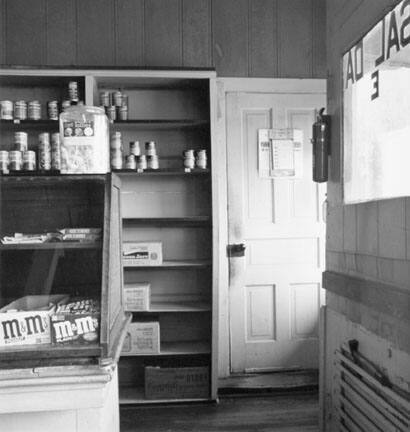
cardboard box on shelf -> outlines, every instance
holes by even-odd
[[[129,266],[152,266],[161,265],[163,260],[162,255],[162,242],[135,242],[127,241],[123,243],[123,264]]]
[[[123,288],[123,302],[125,311],[129,312],[138,311],[148,311],[150,307],[150,284],[146,282],[141,282],[139,283],[125,284]]]
[[[160,354],[160,331],[159,322],[155,321],[151,321],[149,322],[132,322],[129,326],[122,350],[122,355],[139,355]]]
[[[51,343],[50,318],[55,309],[56,305],[67,300],[69,296],[63,295],[30,295],[18,299],[0,309],[0,347],[19,345],[47,344]]]
[[[209,367],[183,367],[169,368],[151,367],[149,366],[145,368],[145,395],[146,399],[196,399],[209,397]]]

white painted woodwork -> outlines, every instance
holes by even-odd
[[[231,347],[231,372],[284,368],[307,368],[318,366],[318,323],[321,298],[321,275],[324,265],[324,228],[322,209],[325,198],[325,186],[312,182],[311,131],[317,109],[325,105],[325,94],[323,85],[315,92],[309,84],[299,80],[291,85],[287,79],[283,86],[287,92],[281,90],[277,80],[263,80],[258,92],[244,88],[226,92],[227,156],[228,180],[228,229],[229,243],[246,243],[245,258],[230,258],[230,282],[229,287]],[[259,128],[301,128],[304,136],[303,165],[303,179],[267,179],[259,177],[257,167],[257,132]]]
[[[62,432],[119,432],[118,381],[117,368],[104,368],[92,367],[88,369],[80,367],[66,367],[64,368],[47,368],[16,371],[11,371],[8,377],[4,374],[0,377],[0,430],[10,432],[53,432],[57,431]]]

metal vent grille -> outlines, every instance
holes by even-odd
[[[335,384],[338,414],[338,430],[342,432],[410,432],[410,400],[392,389],[383,385],[374,377],[354,362],[345,351],[336,351],[336,365]]]

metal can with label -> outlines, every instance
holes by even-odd
[[[10,171],[21,171],[22,169],[22,154],[20,151],[14,150],[16,151],[10,151],[9,154],[9,167]]]
[[[115,91],[112,96],[113,104],[114,105],[117,107],[121,107],[122,105],[123,96],[121,91],[117,90],[119,91]]]
[[[106,113],[107,116],[111,123],[112,122],[116,120],[116,107],[113,105],[112,105],[108,107],[105,107]]]
[[[40,120],[41,118],[41,105],[39,101],[36,100],[28,102],[28,119],[33,120]]]
[[[28,110],[27,106],[27,102],[23,100],[19,100],[14,103],[14,119],[23,120],[27,119],[27,114]]]
[[[0,151],[0,174],[8,174],[9,172],[9,153],[10,152],[2,150],[4,151]]]
[[[196,160],[196,164],[197,168],[204,169],[208,168],[207,167],[207,161],[206,150],[198,150],[197,153]]]
[[[112,149],[110,153],[110,160],[111,168],[119,170],[123,168],[123,154],[121,149]]]
[[[1,101],[0,102],[0,119],[5,120],[13,120],[13,102],[8,100],[3,100]]]
[[[15,150],[21,151],[22,152],[27,151],[28,147],[28,134],[25,132],[15,132],[14,135],[14,140]]]
[[[147,168],[150,169],[158,169],[159,167],[159,163],[158,156],[156,155],[148,155],[147,158]]]
[[[70,81],[68,84],[68,92],[70,101],[77,101],[79,100],[78,89],[78,83],[75,81]]]
[[[58,133],[53,133],[51,137],[51,169],[55,171],[61,171],[61,138],[59,133],[57,132]]]
[[[101,106],[106,107],[110,106],[110,93],[107,91],[101,91],[99,95],[100,103]]]
[[[156,148],[155,141],[150,141],[145,143],[145,149],[147,156],[150,155],[156,155]]]
[[[51,150],[49,133],[44,133],[39,134],[38,155],[38,164],[39,170],[47,171],[51,170]]]
[[[36,169],[36,155],[34,151],[27,151],[23,152],[23,170],[26,171],[35,171]]]
[[[119,107],[118,108],[118,119],[122,121],[124,121],[128,120],[128,107],[123,105]]]
[[[138,155],[140,156],[136,156],[137,168],[138,170],[142,170],[147,169],[147,160],[145,155]]]
[[[58,120],[59,118],[59,106],[58,101],[54,100],[52,101],[47,102],[47,108],[48,118],[51,120]]]
[[[125,167],[126,169],[130,169],[135,170],[136,168],[136,158],[134,154],[128,154],[126,158]]]
[[[136,156],[139,156],[141,152],[140,150],[140,146],[139,141],[132,141],[130,142],[129,143],[129,148],[130,154],[132,154]]]

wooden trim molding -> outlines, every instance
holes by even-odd
[[[366,306],[381,313],[391,316],[401,321],[406,321],[410,325],[410,292],[397,286],[358,277],[330,271],[325,271],[323,274],[323,286],[326,290],[335,294]]]

